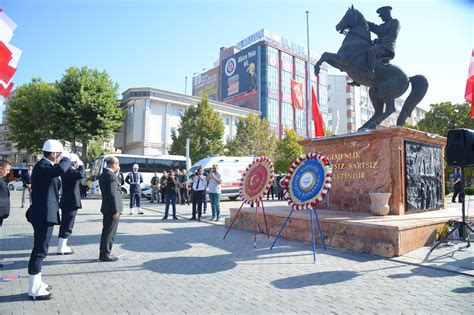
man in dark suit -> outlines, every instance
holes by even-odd
[[[7,161],[1,160],[0,163],[0,234],[2,229],[3,220],[9,217],[10,211],[10,192],[7,185],[5,178],[9,173],[11,169],[11,164]]]
[[[21,208],[25,207],[24,206],[25,196],[26,191],[28,191],[28,193],[30,204],[30,206],[32,202],[31,197],[31,176],[33,168],[33,165],[29,164],[28,167],[27,171],[23,172],[22,174],[23,190],[22,195],[22,199]]]
[[[42,149],[44,157],[36,163],[33,169],[31,178],[32,192],[32,203],[26,213],[27,220],[32,224],[34,231],[34,246],[30,258],[28,266],[29,280],[29,290],[28,295],[35,300],[47,300],[51,299],[51,294],[47,291],[52,288],[43,282],[41,276],[41,268],[43,260],[47,255],[54,225],[58,225],[60,221],[59,214],[59,192],[61,184],[59,177],[65,173],[69,167],[71,163],[61,143],[57,140],[50,139],[45,142]]]
[[[103,226],[100,245],[100,251],[99,260],[107,262],[112,261],[117,261],[119,258],[111,254],[113,244],[119,221],[120,214],[123,210],[123,203],[121,193],[121,184],[117,175],[120,169],[119,162],[117,158],[113,156],[107,158],[106,163],[107,167],[102,172],[99,178],[99,182],[102,199],[101,211],[103,215]]]
[[[145,214],[141,209],[141,189],[140,184],[143,183],[143,179],[142,174],[138,172],[139,166],[138,164],[134,164],[132,169],[133,171],[128,174],[125,180],[125,182],[129,184],[130,188],[130,215],[133,215],[133,207],[135,204],[138,209],[138,214]]]
[[[61,213],[61,221],[58,240],[57,254],[64,255],[69,255],[75,252],[67,245],[68,239],[72,232],[74,226],[76,214],[78,209],[82,208],[80,192],[80,184],[81,180],[85,175],[84,165],[77,155],[78,154],[71,153],[71,164],[68,170],[61,176],[62,192],[60,203]]]

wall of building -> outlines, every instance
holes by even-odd
[[[115,138],[115,147],[119,149],[124,153],[135,154],[156,155],[167,154],[172,144],[172,132],[177,132],[180,125],[181,117],[190,106],[198,104],[202,99],[197,97],[157,89],[147,88],[130,88],[123,93],[123,98],[121,103],[125,113],[125,123]],[[232,139],[236,133],[236,124],[239,119],[246,116],[250,113],[260,116],[260,112],[255,111],[226,104],[220,102],[211,101],[209,102],[221,117],[224,124],[224,133],[223,140],[225,144],[228,139]]]

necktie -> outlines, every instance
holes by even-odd
[[[133,173],[134,177],[134,183],[137,183],[138,182],[137,173]]]
[[[198,180],[196,185],[195,190],[198,190],[199,185],[200,181],[200,176],[198,176]]]

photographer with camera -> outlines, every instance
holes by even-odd
[[[200,221],[201,220],[203,201],[206,190],[207,184],[206,176],[203,175],[203,170],[202,166],[199,166],[196,171],[195,175],[193,176],[192,187],[193,191],[192,206],[192,217],[189,221],[196,220]],[[196,219],[196,214],[198,215]]]
[[[220,173],[216,170],[218,169],[218,164],[213,164],[210,172],[207,177],[209,196],[211,205],[212,213],[212,218],[209,220],[213,221],[214,219],[219,222],[220,214],[220,207],[221,185],[222,182]]]
[[[166,220],[168,217],[170,202],[172,206],[173,216],[174,221],[179,219],[176,215],[176,200],[177,196],[176,189],[179,183],[176,179],[174,172],[172,170],[168,172],[168,177],[164,181],[163,186],[164,184],[165,202],[166,203],[165,210],[165,214],[162,220]]]

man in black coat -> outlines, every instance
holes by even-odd
[[[100,245],[100,250],[99,261],[115,261],[119,258],[111,254],[113,244],[119,221],[120,214],[123,210],[123,202],[121,194],[121,184],[117,175],[120,169],[119,162],[117,158],[113,156],[107,158],[106,163],[107,167],[102,172],[99,178],[99,182],[102,200],[101,209],[103,216],[103,226]]]
[[[10,172],[11,166],[10,162],[4,161],[0,161],[0,230],[4,219],[8,218],[10,213],[10,192],[7,185],[5,178]]]
[[[80,189],[80,184],[81,180],[85,175],[84,163],[78,158],[77,154],[71,153],[71,164],[68,170],[61,176],[62,192],[60,203],[61,213],[61,222],[59,232],[57,252],[60,255],[69,255],[75,252],[67,245],[68,239],[72,232],[74,226],[76,214],[78,209],[82,208]]]
[[[24,206],[25,196],[27,190],[28,192],[28,193],[30,204],[31,206],[31,178],[33,167],[33,165],[29,164],[28,167],[27,171],[24,171],[22,174],[23,190],[22,195],[22,199],[21,208],[25,207]]]
[[[59,192],[61,184],[60,180],[60,176],[64,174],[71,164],[70,160],[63,151],[63,145],[57,140],[50,139],[45,142],[42,149],[44,157],[34,165],[32,176],[32,204],[28,209],[26,213],[27,220],[32,224],[34,231],[34,246],[30,258],[28,266],[29,280],[29,297],[35,300],[47,300],[51,299],[51,295],[47,290],[52,288],[43,282],[41,276],[41,268],[43,260],[47,255],[54,225],[58,225],[60,221],[59,212]]]

